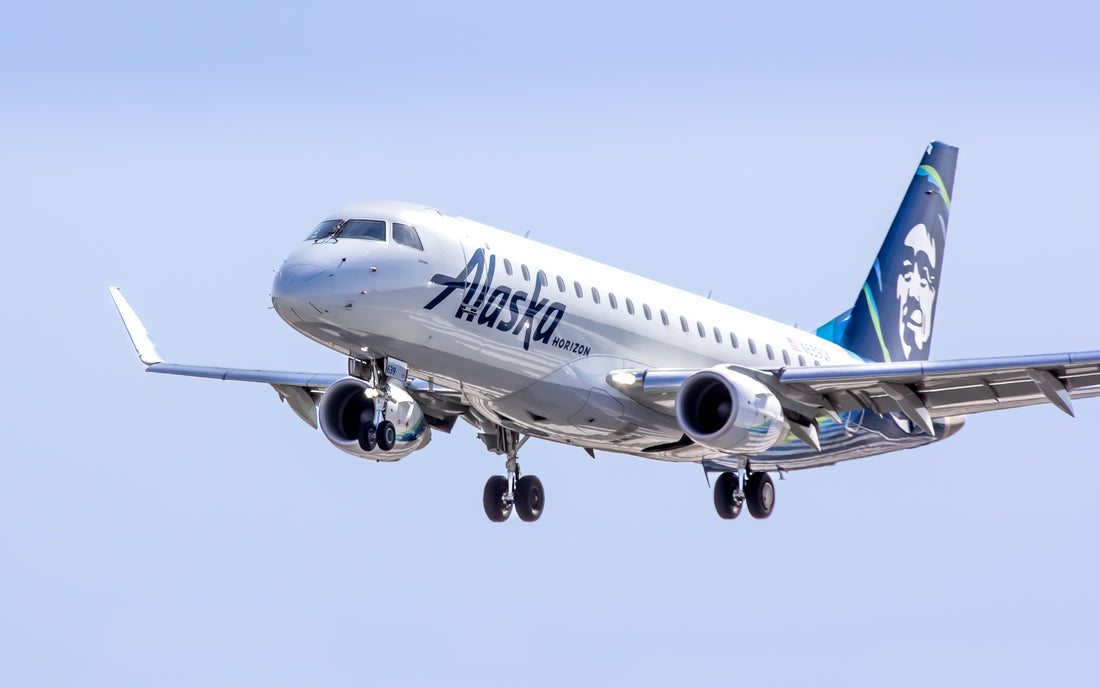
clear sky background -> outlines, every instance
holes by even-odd
[[[120,285],[169,359],[188,363],[340,372],[345,362],[287,328],[268,306],[272,272],[321,217],[353,201],[420,201],[811,330],[850,306],[929,139],[961,147],[933,353],[940,358],[1100,349],[1096,314],[1100,137],[1100,11],[1095,3],[784,3],[740,9],[721,3],[310,3],[9,3],[0,8],[0,126],[4,392],[0,409],[0,684],[14,686],[673,685],[1096,685],[1100,680],[1100,555],[1097,551],[1100,401],[1079,401],[1076,421],[1047,406],[972,417],[962,433],[939,445],[787,476],[769,521],[718,519],[701,469],[531,442],[520,458],[547,486],[547,511],[538,523],[490,524],[480,507],[483,481],[504,467],[464,425],[393,466],[345,456],[294,416],[269,387],[142,374],[106,289]]]

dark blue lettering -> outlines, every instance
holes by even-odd
[[[468,263],[458,274],[453,277],[438,273],[431,278],[431,283],[445,287],[443,291],[423,307],[428,310],[432,310],[441,303],[452,293],[458,289],[466,287],[469,273],[476,267],[479,277],[481,272],[484,259],[483,251],[478,249]]]
[[[535,341],[540,341],[544,343],[549,343],[550,339],[564,315],[565,309],[565,305],[559,302],[554,302],[548,307],[536,329],[533,337]]]
[[[514,294],[511,299],[509,304],[509,308],[511,315],[507,321],[502,321],[497,324],[497,329],[506,332],[512,329],[519,318],[519,302],[526,300],[528,296],[526,292],[520,291]]]
[[[496,254],[487,254],[486,249],[478,248],[462,270],[454,276],[438,273],[431,278],[430,283],[444,288],[422,308],[431,311],[457,290],[464,289],[465,293],[455,312],[455,317],[473,323],[476,314],[477,324],[518,335],[524,333],[523,349],[528,350],[532,341],[550,344],[553,337],[552,346],[576,353],[581,344],[553,336],[565,313],[566,306],[558,301],[548,304],[549,298],[540,298],[542,281],[536,278],[533,296],[524,291],[513,292],[509,286],[493,286],[496,261]],[[509,314],[505,319],[500,319],[507,305]]]
[[[508,301],[512,291],[507,286],[502,286],[496,288],[485,303],[478,317],[477,324],[489,327],[494,327],[501,312]]]

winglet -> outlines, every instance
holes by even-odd
[[[110,287],[109,290],[129,336],[141,362],[147,366],[163,362],[152,341],[148,332],[135,312],[122,295],[118,287]]]

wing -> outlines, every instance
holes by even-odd
[[[280,371],[186,365],[165,362],[157,350],[141,320],[116,287],[111,287],[110,292],[129,336],[147,372],[234,381],[268,383],[302,420],[314,428],[318,427],[316,407],[326,388],[348,375],[341,374]],[[467,406],[458,391],[431,386],[421,380],[410,380],[405,388],[420,406],[434,428],[449,431],[456,418],[467,411]]]
[[[878,363],[844,366],[803,367],[760,370],[733,365],[728,368],[753,378],[768,386],[777,396],[795,424],[807,425],[820,415],[835,418],[841,413],[865,408],[879,414],[902,413],[929,434],[933,434],[931,419],[1046,403],[1050,403],[1073,416],[1072,399],[1100,396],[1100,351],[1074,353],[930,362]],[[697,370],[613,370],[607,382],[643,404],[671,412],[679,386]]]

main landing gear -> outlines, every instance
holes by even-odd
[[[735,472],[723,472],[716,481],[714,487],[714,505],[719,516],[724,519],[734,519],[740,514],[743,506],[747,504],[750,515],[758,519],[764,519],[771,515],[775,500],[775,487],[769,475],[765,472],[748,473],[743,488],[741,484],[741,471]]]
[[[518,450],[526,442],[527,437],[520,439],[517,432],[497,426],[494,433],[484,434],[480,437],[485,443],[487,448],[496,453],[505,455],[507,476],[492,476],[487,480],[483,493],[483,504],[486,515],[492,522],[502,522],[508,519],[514,509],[522,521],[534,522],[541,516],[545,501],[545,493],[541,482],[535,475],[521,475],[517,457]]]

